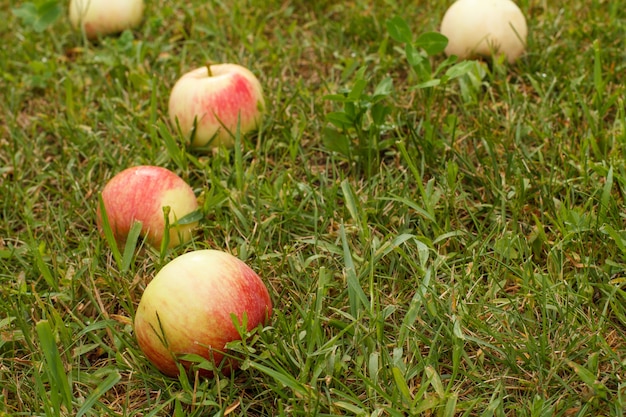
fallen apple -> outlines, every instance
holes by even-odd
[[[146,356],[160,371],[169,376],[177,376],[179,372],[178,362],[188,370],[191,364],[180,357],[186,355],[198,355],[218,366],[222,363],[222,372],[227,373],[238,367],[236,360],[228,358],[223,362],[226,343],[242,339],[232,319],[245,324],[248,331],[268,322],[272,313],[272,303],[266,286],[257,274],[245,263],[231,254],[216,250],[198,250],[178,256],[162,268],[147,286],[141,298],[134,320],[135,333],[139,346]],[[203,370],[203,375],[211,375],[213,371]]]
[[[75,28],[81,28],[84,32],[88,39],[95,39],[102,36],[119,33],[127,29],[133,28],[139,25],[142,19],[145,6],[144,0],[71,0],[69,7],[69,16],[71,24]]]
[[[169,242],[168,247],[174,247],[191,239],[193,229],[198,223],[177,224],[179,220],[198,209],[198,202],[193,190],[184,180],[170,170],[156,166],[138,166],[122,170],[107,183],[102,191],[102,198],[109,225],[118,244],[123,247],[133,224],[137,221],[142,223],[141,235],[145,237],[147,242],[158,249],[161,245],[166,228],[165,214],[164,210],[168,211],[169,233]],[[103,231],[103,216],[98,205],[97,216],[97,223],[99,230]]]
[[[257,129],[261,122],[265,107],[261,84],[255,75],[245,67],[234,64],[216,64],[198,68],[186,73],[180,77],[173,87],[169,100],[169,116],[173,126],[178,126],[186,139],[193,137],[191,147],[232,147],[238,127],[241,135]]]
[[[526,20],[520,8],[511,0],[458,0],[449,7],[442,20],[440,32],[449,39],[445,52],[448,56],[455,55],[461,59],[465,59],[477,56],[495,56],[504,55],[510,64],[516,61],[525,51],[528,30]]]

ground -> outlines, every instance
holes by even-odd
[[[438,48],[437,29],[447,3],[389,0],[336,2],[278,1],[187,2],[149,1],[140,27],[90,43],[70,26],[64,1],[9,2],[0,7],[0,120],[0,415],[354,416],[622,416],[626,408],[626,229],[624,210],[626,141],[624,101],[625,13],[619,2],[519,0],[530,30],[525,55],[513,64],[489,58],[454,65]],[[247,262],[266,282],[276,309],[270,323],[228,347],[242,358],[240,371],[206,379],[196,373],[168,379],[148,362],[135,341],[132,322],[142,291],[162,266],[184,252],[207,248],[224,250]],[[117,258],[95,224],[98,197],[107,180],[126,167],[143,164],[164,166],[191,184],[203,208],[193,241],[169,251],[150,248],[140,240]],[[264,87],[267,112],[259,131],[241,138],[234,149],[202,150],[190,148],[167,118],[168,93],[180,74],[209,62],[235,62],[255,72]]]

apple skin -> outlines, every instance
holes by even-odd
[[[148,243],[154,247],[159,249],[164,236],[165,224],[163,207],[170,206],[169,220],[170,226],[168,247],[172,248],[191,239],[193,229],[198,223],[193,223],[177,226],[173,225],[177,220],[198,209],[198,202],[193,190],[183,179],[168,169],[156,166],[136,166],[124,170],[115,175],[105,186],[102,192],[102,198],[109,223],[117,242],[120,247],[124,245],[128,235],[135,221],[142,221],[142,228],[141,235],[145,237]],[[98,204],[97,215],[97,222],[98,228],[102,234],[103,229],[102,214]]]
[[[169,117],[174,127],[179,126],[185,138],[190,138],[196,117],[197,127],[191,147],[201,147],[208,145],[213,148],[222,146],[227,148],[233,146],[239,118],[240,134],[243,135],[258,128],[261,122],[265,108],[262,86],[256,76],[248,69],[240,65],[227,63],[210,65],[210,74],[207,66],[194,69],[182,75],[172,89],[169,100]]]
[[[175,378],[179,373],[177,356],[188,354],[197,354],[218,365],[225,359],[223,353],[227,343],[241,339],[230,315],[235,315],[241,323],[245,313],[248,331],[268,322],[272,314],[272,302],[267,288],[258,275],[245,263],[231,254],[217,250],[196,250],[177,257],[163,267],[146,287],[137,309],[134,321],[135,333],[139,346],[149,360],[164,374]],[[237,361],[227,357],[221,371],[227,374],[238,367]],[[205,376],[212,376],[211,372],[205,370],[200,373]],[[183,361],[179,362],[188,370],[190,365]]]
[[[458,0],[448,8],[442,20],[440,32],[448,38],[449,42],[445,49],[446,56],[455,55],[461,59],[465,59],[477,56],[505,55],[509,63],[515,62],[525,51],[528,29],[526,20],[520,8],[511,0]]]
[[[142,20],[145,7],[144,0],[71,0],[69,8],[69,16],[71,24],[75,28],[83,28],[88,39],[92,40],[102,36],[119,33],[127,29],[133,28],[139,25]]]

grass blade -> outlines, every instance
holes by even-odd
[[[114,371],[107,376],[91,393],[85,400],[83,404],[77,412],[76,417],[81,417],[87,413],[91,409],[101,396],[111,389],[115,385],[120,381],[121,377],[118,371]]]
[[[65,371],[64,365],[59,351],[57,347],[54,335],[52,329],[48,320],[41,320],[36,325],[36,330],[43,354],[46,365],[45,369],[49,379],[51,394],[54,399],[56,393],[60,394],[60,405],[64,405],[71,415],[72,405],[72,391],[70,387],[69,379]]]
[[[411,404],[413,400],[409,387],[403,375],[401,370],[397,367],[394,366],[392,369],[392,373],[395,385],[402,398],[404,403]]]
[[[346,207],[351,217],[358,226],[361,234],[361,237],[366,240],[368,239],[368,234],[367,223],[366,219],[361,216],[362,211],[358,202],[358,199],[354,190],[348,180],[342,180],[341,185]]]
[[[33,254],[37,268],[50,288],[58,292],[58,282],[54,278],[50,269],[44,260],[42,253],[45,249],[45,245],[43,242],[36,246],[38,247],[33,247],[31,251]]]
[[[168,129],[164,122],[160,121],[156,124],[161,138],[168,154],[172,160],[180,170],[185,171],[187,170],[187,161],[185,157],[185,151],[179,146],[177,142]]]
[[[101,215],[102,225],[102,231],[109,246],[111,248],[112,254],[118,268],[122,269],[122,256],[120,252],[113,232],[110,224],[103,199],[101,193],[98,196],[98,201]]]
[[[609,207],[611,196],[611,191],[613,187],[613,167],[610,167],[606,177],[606,180],[602,191],[600,205],[599,207],[598,220],[601,224],[602,223],[606,222],[606,214]]]
[[[290,389],[296,394],[306,398],[316,395],[313,391],[302,384],[296,379],[288,373],[282,373],[275,370],[259,363],[252,361],[247,362],[248,366],[266,374]]]
[[[240,116],[238,116],[237,127],[234,133],[234,141],[235,147],[234,151],[235,157],[235,170],[236,184],[237,190],[242,191],[244,186],[244,179],[243,156],[243,144],[240,126]]]
[[[346,279],[347,279],[347,288],[349,297],[350,311],[351,315],[356,318],[361,306],[366,307],[369,305],[367,297],[360,284],[357,274],[345,231],[344,225],[340,225],[340,235],[342,240]]]
[[[129,269],[132,262],[136,246],[141,233],[142,227],[142,222],[138,221],[135,221],[132,226],[127,237],[122,258],[121,272],[125,272]]]

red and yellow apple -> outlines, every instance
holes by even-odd
[[[88,39],[95,39],[102,36],[119,33],[127,29],[133,28],[137,26],[141,23],[145,6],[144,0],[71,0],[69,7],[69,15],[70,21],[73,27],[83,29]]]
[[[233,147],[234,137],[239,125],[239,133],[243,135],[258,128],[262,120],[265,106],[261,84],[255,75],[245,67],[235,64],[226,63],[206,66],[195,69],[182,75],[174,85],[169,100],[169,117],[174,127],[179,127],[185,138],[189,139],[193,136],[191,147]]]
[[[169,242],[168,247],[174,247],[191,239],[193,229],[198,223],[178,224],[178,220],[198,209],[198,203],[193,189],[181,178],[176,174],[168,169],[156,166],[138,166],[122,170],[107,183],[102,191],[102,198],[109,225],[118,244],[123,246],[135,221],[142,222],[141,234],[151,246],[159,248],[165,235],[166,225],[164,208],[169,207],[168,221],[169,225]],[[98,205],[97,216],[98,230],[103,231],[103,221],[102,214]]]
[[[245,263],[231,254],[216,250],[196,250],[177,257],[163,267],[146,287],[137,309],[134,321],[134,329],[139,346],[146,356],[160,371],[169,376],[177,376],[179,372],[178,362],[189,370],[190,363],[179,359],[183,355],[196,354],[218,366],[222,364],[222,372],[227,373],[238,367],[237,361],[227,357],[223,363],[226,343],[242,339],[232,319],[234,318],[240,323],[247,323],[247,331],[267,323],[272,313],[272,304],[268,290],[259,276]],[[208,376],[213,372],[204,370],[203,374]]]

